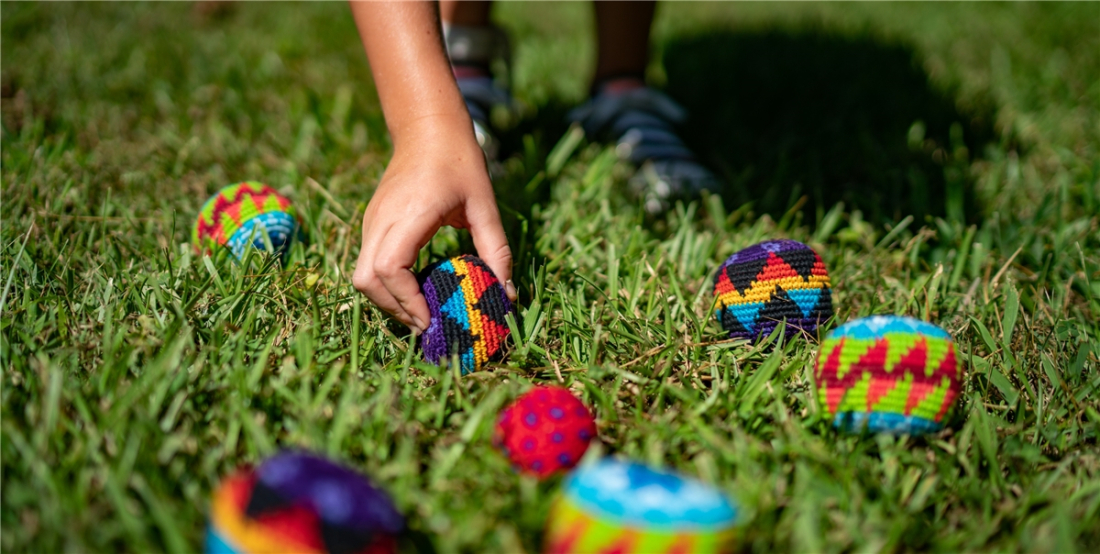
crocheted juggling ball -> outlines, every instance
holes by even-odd
[[[737,521],[737,507],[717,489],[694,479],[634,463],[607,458],[596,463],[580,467],[569,476],[560,495],[553,503],[547,526],[545,550],[548,554],[561,554],[578,552],[621,553],[689,553],[704,554],[732,551]]]
[[[255,471],[243,470],[223,480],[213,497],[206,547],[209,554],[251,554],[275,552],[354,554],[381,554],[397,552],[397,536],[404,530],[404,520],[387,495],[358,473],[320,457],[298,452],[285,452],[263,462]]]
[[[431,265],[420,274],[421,288],[429,306],[431,317],[428,328],[419,338],[425,359],[434,364],[447,359],[456,354],[460,361],[462,374],[477,371],[489,362],[501,359],[509,331],[505,317],[513,309],[501,283],[484,262],[472,255],[463,255]]]
[[[588,408],[567,389],[555,386],[537,386],[521,396],[501,412],[495,429],[494,442],[510,459],[518,470],[541,477],[574,467],[586,451],[590,442],[596,435],[595,420]]]
[[[786,321],[785,339],[800,333],[813,334],[819,326],[833,315],[829,275],[820,256],[807,246],[797,241],[784,239],[761,242],[735,253],[724,262],[714,278],[714,314],[731,338],[740,338],[755,341],[767,337],[781,321]]]
[[[865,427],[871,431],[899,434],[921,434],[942,430],[944,419],[959,393],[962,379],[962,366],[951,336],[940,327],[911,318],[899,316],[872,316],[847,323],[833,330],[821,344],[815,375],[819,401],[833,419],[835,427],[852,432],[861,432]]]
[[[192,242],[198,252],[212,252],[221,247],[228,247],[238,259],[242,257],[246,248],[250,245],[258,249],[266,249],[264,237],[266,233],[275,252],[284,252],[301,231],[296,211],[290,200],[276,192],[273,188],[258,182],[243,182],[223,188],[203,205],[193,229]]]

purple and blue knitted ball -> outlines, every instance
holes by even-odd
[[[428,328],[419,338],[425,360],[436,364],[457,355],[463,373],[478,371],[488,363],[502,358],[510,330],[505,317],[513,308],[500,281],[482,260],[472,255],[463,255],[434,264],[425,269],[420,276],[421,288],[429,306],[431,317]]]
[[[769,336],[781,322],[786,321],[785,339],[800,334],[813,335],[821,324],[827,321],[833,314],[829,275],[819,255],[803,243],[792,240],[782,239],[765,241],[744,249],[730,256],[722,265],[714,278],[714,315],[731,338],[745,339],[755,342]]]
[[[359,473],[321,457],[301,452],[284,452],[266,460],[255,470],[243,470],[225,478],[213,496],[206,546],[207,554],[254,554],[270,552],[373,554],[389,554],[397,551],[397,538],[404,528],[404,520],[386,493],[373,485]]]

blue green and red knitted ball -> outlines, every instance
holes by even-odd
[[[624,554],[720,554],[732,551],[739,522],[737,505],[718,489],[695,479],[666,470],[653,468],[639,463],[607,458],[578,468],[566,480],[562,492],[552,504],[546,530],[544,551],[548,554],[569,554],[579,552],[614,552]]]
[[[428,327],[418,340],[426,361],[437,363],[457,355],[463,373],[478,371],[490,362],[499,360],[502,356],[510,330],[505,318],[513,309],[502,284],[483,261],[473,255],[463,255],[433,264],[420,273],[419,279],[422,291],[428,304],[431,316]]]
[[[300,238],[301,228],[297,212],[291,201],[263,183],[248,181],[224,187],[209,199],[201,209],[193,229],[192,242],[197,251],[212,253],[227,247],[239,260],[249,246],[266,251],[267,240],[276,253],[284,253],[296,238]]]
[[[754,342],[769,336],[781,322],[786,321],[785,338],[802,334],[813,335],[833,314],[829,275],[819,255],[805,244],[794,240],[781,239],[761,242],[735,253],[724,262],[714,278],[714,315],[731,338],[747,339]]]
[[[213,495],[206,546],[207,554],[257,554],[270,552],[372,554],[389,554],[397,552],[397,539],[404,529],[404,520],[386,493],[373,485],[359,473],[321,457],[303,452],[283,452],[266,460],[254,470],[244,469],[224,479]]]
[[[865,428],[872,432],[915,435],[939,431],[960,392],[963,374],[962,364],[950,334],[935,325],[904,316],[872,316],[847,323],[833,330],[821,344],[815,372],[819,403],[827,411],[835,426],[845,431],[860,432]]]
[[[596,434],[595,419],[587,407],[567,389],[556,386],[537,386],[518,398],[501,412],[495,429],[494,442],[509,458],[518,470],[541,478],[570,469],[578,463]]]

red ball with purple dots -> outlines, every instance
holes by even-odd
[[[560,471],[568,470],[577,464],[596,435],[595,419],[587,407],[567,389],[555,386],[536,386],[503,410],[500,415],[495,430],[494,442],[510,459],[517,470],[543,478]]]

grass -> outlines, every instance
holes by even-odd
[[[221,475],[289,445],[319,450],[367,472],[394,495],[423,551],[536,551],[556,480],[541,483],[514,473],[489,442],[497,409],[535,382],[562,382],[580,394],[597,413],[602,451],[679,469],[722,487],[745,507],[744,549],[802,551],[900,550],[1095,551],[1100,545],[1100,152],[1098,4],[667,4],[659,9],[651,77],[698,113],[689,140],[732,185],[727,193],[648,218],[622,186],[629,170],[600,145],[562,143],[561,110],[582,99],[593,54],[585,4],[502,4],[495,15],[516,37],[516,93],[529,109],[510,134],[498,190],[516,257],[521,306],[512,356],[494,370],[465,376],[420,362],[405,335],[350,287],[361,213],[391,148],[353,24],[343,3],[243,4],[218,17],[196,17],[188,4],[4,4],[2,14],[2,231],[0,235],[2,548],[7,551],[197,551],[208,498]],[[730,253],[770,236],[805,240],[821,252],[833,276],[838,322],[874,313],[908,314],[938,323],[954,334],[969,370],[950,430],[926,439],[836,435],[815,402],[811,377],[817,345],[803,341],[772,350],[724,341],[709,316],[709,275]],[[236,264],[196,257],[188,244],[191,224],[203,200],[220,186],[243,179],[263,180],[291,195],[306,216],[308,245],[295,248],[285,269],[260,255]],[[445,229],[422,258],[470,251],[468,237]],[[691,89],[709,67],[691,58],[710,45],[713,89]]]

